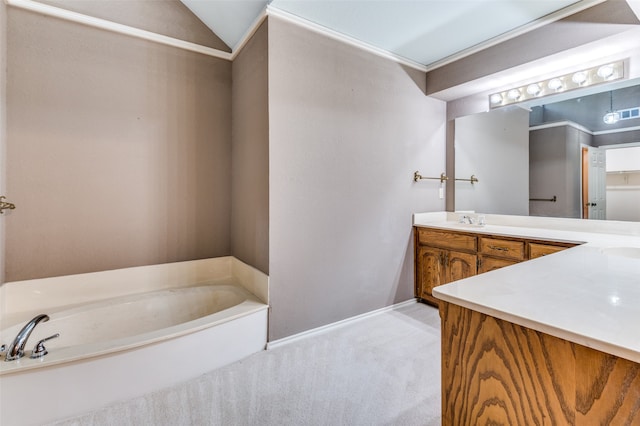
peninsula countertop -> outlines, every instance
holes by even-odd
[[[433,295],[442,300],[588,347],[640,363],[640,225],[636,222],[615,222],[499,215],[485,215],[486,226],[478,226],[458,223],[458,213],[437,212],[414,214],[414,226],[431,227],[463,232],[581,243],[577,246],[560,252],[433,288]]]

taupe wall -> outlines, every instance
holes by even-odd
[[[413,182],[413,171],[420,170],[423,175],[438,175],[445,169],[445,103],[424,96],[426,75],[271,16],[269,20],[269,35],[270,239],[269,259],[271,312],[270,321],[270,339],[277,339],[412,298],[413,292],[412,212],[444,210],[444,200],[439,199],[437,181]]]
[[[603,146],[620,144],[635,143],[640,142],[640,130],[631,130],[629,131],[594,135],[593,140],[593,146]]]
[[[232,190],[231,217],[231,251],[235,257],[267,273],[269,272],[269,136],[268,93],[268,25],[266,20],[235,59],[233,63],[232,108]]]
[[[580,218],[582,214],[581,205],[581,144],[591,145],[591,135],[570,126],[559,126],[550,128],[531,131],[530,136],[529,154],[530,162],[530,187],[529,191],[531,198],[546,198],[557,197],[557,202],[531,201],[530,206],[530,215],[535,216],[542,216]]]
[[[8,8],[8,105],[7,190],[19,208],[7,219],[6,266],[7,281],[209,257],[230,254],[231,63],[225,61],[16,9]]]

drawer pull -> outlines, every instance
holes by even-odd
[[[505,247],[494,246],[492,245],[488,245],[488,248],[492,250],[502,251],[506,252],[509,251],[509,248]]]

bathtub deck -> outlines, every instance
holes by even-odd
[[[7,283],[0,287],[0,305],[7,308],[0,319],[2,343],[9,343],[15,335],[15,328],[6,326],[11,318],[17,326],[32,318],[34,313],[47,313],[90,304],[99,304],[129,296],[169,289],[184,289],[208,283],[235,283],[245,297],[241,303],[210,315],[187,322],[189,327],[181,328],[182,324],[145,334],[144,342],[138,335],[104,342],[96,341],[79,349],[74,347],[56,349],[55,340],[48,346],[49,354],[37,360],[26,357],[16,361],[6,362],[0,358],[0,424],[42,424],[93,410],[108,404],[159,390],[196,377],[265,349],[267,340],[268,302],[268,276],[233,258],[228,257],[95,273],[75,276]],[[32,410],[32,398],[24,397],[34,393],[38,389],[38,410]],[[36,341],[34,333],[27,343],[28,354]]]

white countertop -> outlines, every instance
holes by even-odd
[[[457,223],[458,214],[438,212],[414,215],[414,225],[434,227],[459,231],[560,241],[584,242],[584,244],[550,255],[433,288],[433,295],[442,300],[598,350],[640,363],[640,224],[633,222],[614,222],[567,219],[486,215],[487,226],[477,227]]]

